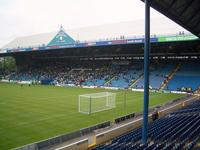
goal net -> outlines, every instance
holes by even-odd
[[[79,111],[80,113],[89,114],[93,113],[110,109],[115,108],[115,101],[116,95],[115,93],[107,92],[103,92],[99,93],[95,93],[89,94],[79,95],[78,106],[79,104]]]

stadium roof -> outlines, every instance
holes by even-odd
[[[46,33],[29,36],[21,37],[15,39],[3,47],[2,49],[12,48],[25,47],[38,46],[45,45],[49,43],[49,41],[51,41],[56,34],[56,32],[52,32],[50,33]]]
[[[200,37],[200,1],[198,0],[151,0],[150,3],[151,7],[152,7],[160,12],[171,19],[172,20],[180,25],[195,35],[199,37]],[[141,0],[143,1],[145,0]]]
[[[135,21],[130,21],[118,23],[103,25],[87,27],[75,29],[65,30],[66,36],[70,36],[67,38],[72,38],[72,40],[79,41],[90,41],[108,39],[113,39],[118,38],[121,36],[129,37],[133,37],[137,36],[140,37],[144,35],[144,21],[142,20],[137,20]],[[3,47],[1,48],[4,49],[21,48],[25,48],[39,46],[45,46],[49,44],[60,31],[58,32],[45,33],[41,34],[22,37],[17,38],[9,43]],[[154,35],[168,35],[177,34],[181,31],[183,31],[187,32],[186,30],[172,22],[172,21],[168,19],[163,17],[164,18],[156,18],[152,19],[151,24],[152,24],[151,29],[151,34]]]

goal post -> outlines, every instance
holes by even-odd
[[[95,93],[79,95],[78,102],[78,110],[80,113],[89,114],[93,113],[110,109],[115,108],[115,105],[116,93],[106,92],[101,92],[99,93]]]

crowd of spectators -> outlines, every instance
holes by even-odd
[[[108,64],[103,64],[95,63],[97,64],[90,63],[86,62],[88,63],[72,63],[74,64],[68,63],[51,63],[40,65],[22,67],[15,72],[10,73],[3,77],[6,79],[12,81],[10,80],[19,81],[26,81],[41,82],[49,84],[65,84],[80,85],[84,85],[85,82],[90,81],[94,81],[99,79],[103,79],[107,80],[109,79],[115,74],[114,69],[110,69],[110,65]],[[45,81],[47,82],[42,82]]]
[[[14,80],[15,81],[30,81],[36,83],[48,84],[65,85],[79,86],[83,85],[96,86],[101,86],[120,87],[127,88],[131,86],[143,73],[142,67],[142,63],[116,64],[109,62],[95,62],[86,61],[82,62],[78,61],[76,62],[54,62],[38,63],[35,65],[19,67],[17,71],[6,75],[5,78],[10,81]],[[160,65],[152,64],[151,67],[151,71],[150,75],[152,80],[150,82],[153,87],[160,87],[165,78],[166,73],[170,72],[174,67],[163,67]],[[133,86],[136,88],[141,88],[143,85],[143,77]],[[152,69],[152,65],[153,67],[155,69]]]

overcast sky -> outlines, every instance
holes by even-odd
[[[40,33],[50,32],[58,30],[61,24],[66,29],[76,28],[103,24],[133,20],[141,19],[144,18],[144,3],[139,0],[0,0],[0,17],[1,21],[0,28],[0,47],[1,47],[17,37]],[[151,17],[154,18],[162,17],[164,16],[151,9]]]

